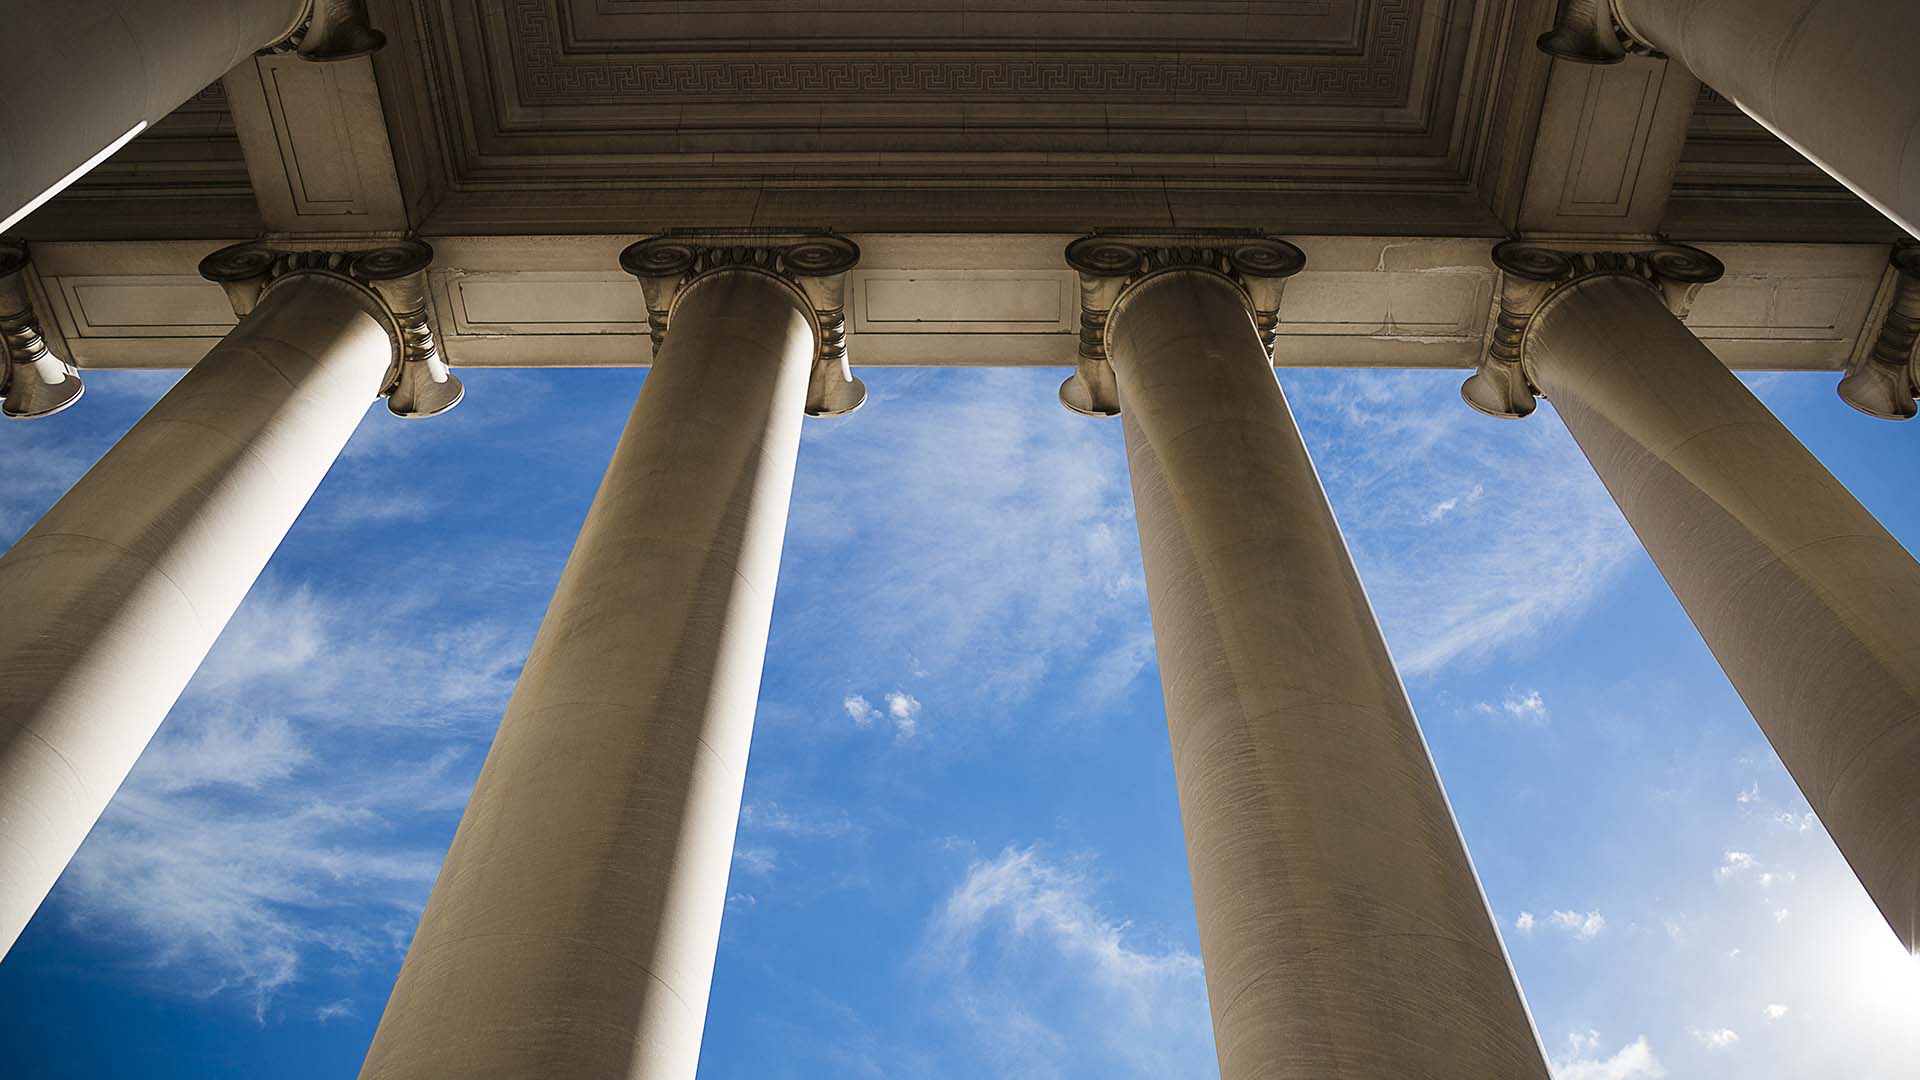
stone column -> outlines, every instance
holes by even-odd
[[[1890,258],[1891,286],[1887,304],[1871,345],[1855,355],[1837,388],[1840,399],[1859,411],[1885,420],[1911,420],[1920,410],[1920,317],[1920,243],[1896,245]]]
[[[1515,359],[1490,362],[1517,368],[1525,387],[1551,400],[1816,813],[1906,947],[1920,948],[1920,565],[1675,316],[1690,290],[1720,274],[1713,257],[1690,249],[1570,254],[1515,241],[1496,248],[1495,261],[1506,274],[1501,318]]]
[[[220,252],[202,264],[208,276],[225,281],[247,313],[237,328],[187,375],[0,559],[0,856],[0,946],[9,949],[103,810],[382,387],[392,382],[404,345],[378,289],[409,290],[432,254],[422,243],[369,253],[326,257],[322,264],[247,248]]]
[[[811,271],[838,276],[858,259],[848,242],[819,237],[785,246],[753,236],[754,248],[698,246],[669,238],[634,245],[621,261],[645,283],[665,336],[562,577],[436,883],[361,1072],[362,1080],[545,1080],[549,1078],[692,1080],[698,1059],[803,415],[820,345],[820,318],[798,283]]]
[[[0,33],[6,58],[0,65],[0,233],[258,50],[279,45],[316,60],[341,59],[378,49],[385,37],[368,26],[364,0],[0,0]]]
[[[28,280],[30,262],[25,244],[0,239],[0,415],[8,419],[30,419],[53,415],[78,402],[84,390],[75,368],[53,353],[45,339]]]
[[[1143,243],[1097,236],[1071,248],[1114,381],[1122,414],[1222,1080],[1324,1080],[1329,1077],[1419,1077],[1425,1080],[1546,1080],[1542,1051],[1420,730],[1264,346],[1256,312],[1277,307],[1278,282],[1305,262],[1288,244],[1205,236]]]
[[[1563,0],[1559,22],[1540,42],[1547,51],[1572,61],[1618,63],[1630,48],[1656,51],[1679,61],[1706,83],[1914,235],[1920,236],[1920,66],[1912,60],[1916,42],[1920,42],[1920,4],[1910,0]]]

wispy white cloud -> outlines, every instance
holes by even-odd
[[[1533,644],[1550,627],[1585,611],[1637,552],[1637,543],[1589,465],[1548,405],[1530,420],[1507,423],[1483,417],[1458,402],[1456,373],[1414,372],[1299,371],[1282,375],[1401,669],[1414,676],[1484,660],[1497,650]]]
[[[843,701],[844,711],[857,727],[870,728],[880,717],[880,712],[862,695],[849,695]]]
[[[1763,1014],[1769,1023],[1773,1023],[1785,1018],[1791,1010],[1787,1004],[1771,1003],[1764,1007]]]
[[[92,936],[124,940],[149,948],[153,966],[165,970],[164,985],[193,995],[237,992],[263,1020],[275,996],[295,981],[309,952],[330,952],[353,963],[388,962],[397,941],[410,935],[420,901],[437,870],[442,851],[397,840],[391,831],[397,816],[411,809],[402,793],[446,782],[447,762],[430,761],[358,783],[325,799],[298,792],[235,801],[210,784],[153,791],[137,771],[69,868],[61,887],[64,910],[73,925]]]
[[[1514,921],[1514,928],[1521,933],[1530,933],[1536,928],[1537,922],[1536,917],[1529,911],[1521,911]]]
[[[369,526],[427,521],[441,504],[424,494],[405,490],[356,488],[337,495],[323,488],[305,515],[305,521],[334,530],[345,530]]]
[[[54,896],[70,924],[91,937],[117,939],[144,953],[160,984],[188,995],[239,995],[262,1019],[319,954],[335,965],[389,964],[410,935],[487,737],[505,701],[524,646],[483,624],[431,619],[392,594],[324,593],[269,576],[256,587],[72,864]]]
[[[1556,928],[1568,933],[1578,941],[1592,941],[1606,929],[1607,921],[1603,914],[1597,911],[1590,911],[1583,914],[1576,911],[1563,911],[1557,910],[1551,913],[1550,922]]]
[[[1715,1050],[1728,1048],[1740,1040],[1738,1033],[1729,1028],[1724,1027],[1705,1029],[1689,1027],[1687,1032],[1704,1047]]]
[[[1466,494],[1449,497],[1433,504],[1422,516],[1422,522],[1429,525],[1436,524],[1442,521],[1461,507],[1463,503],[1470,505],[1476,502],[1484,495],[1485,489],[1484,484],[1475,484]]]
[[[1143,946],[1134,927],[1103,914],[1094,903],[1095,883],[1085,862],[1062,866],[1032,849],[1009,848],[993,859],[972,862],[965,877],[933,914],[928,928],[927,964],[952,986],[953,1000],[977,1031],[979,1047],[1005,1075],[1062,1076],[1070,1058],[1078,1075],[1088,1059],[1105,1060],[1101,1075],[1149,1077],[1212,1077],[1215,1072],[1200,959],[1180,945]]]
[[[1716,872],[1717,877],[1724,880],[1737,876],[1755,868],[1759,864],[1754,855],[1748,852],[1736,850],[1728,850],[1723,853],[1722,863]]]
[[[793,812],[776,802],[745,802],[741,808],[740,823],[742,830],[805,838],[833,838],[849,836],[860,831],[844,810],[818,815],[804,815]]]
[[[1497,717],[1520,727],[1540,727],[1548,723],[1551,714],[1539,690],[1512,691],[1497,705],[1490,702],[1477,702],[1472,710],[1484,716]]]
[[[788,538],[788,566],[833,566],[832,574],[791,576],[782,582],[782,633],[837,643],[833,656],[860,657],[859,667],[821,667],[820,680],[828,686],[883,679],[923,702],[950,690],[1010,703],[1023,702],[1066,664],[1115,653],[1115,668],[1145,663],[1137,640],[1146,607],[1119,425],[1068,414],[1055,400],[1058,372],[998,369],[977,372],[931,371],[875,385],[875,399],[846,421],[807,427]],[[941,721],[941,744],[953,748],[1005,721],[1006,710],[975,710],[960,724]],[[902,719],[924,739],[926,716],[899,716],[884,695],[863,694],[898,736]],[[876,508],[872,513],[848,515],[849,506]]]
[[[756,845],[736,844],[732,858],[734,867],[749,874],[764,877],[772,875],[778,869],[778,860],[777,851],[771,847]]]
[[[1658,1080],[1668,1074],[1655,1055],[1645,1036],[1641,1036],[1608,1057],[1599,1057],[1600,1038],[1598,1031],[1569,1034],[1569,1051],[1565,1057],[1555,1058],[1550,1063],[1555,1080]]]
[[[1814,827],[1818,822],[1814,813],[1810,811],[1798,814],[1787,811],[1782,811],[1775,814],[1773,820],[1776,825],[1798,832],[1806,832]]]
[[[901,740],[910,740],[919,733],[919,717],[923,708],[918,699],[905,691],[895,690],[885,696],[888,714],[891,718],[897,735]]]

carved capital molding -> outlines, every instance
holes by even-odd
[[[1878,418],[1897,420],[1913,419],[1920,408],[1920,339],[1920,244],[1904,243],[1895,247],[1891,259],[1893,278],[1891,296],[1872,348],[1852,364],[1837,388],[1841,398],[1852,407]]]
[[[1471,407],[1494,417],[1516,419],[1532,414],[1541,395],[1527,369],[1526,340],[1536,317],[1555,297],[1577,283],[1604,276],[1630,277],[1658,293],[1677,318],[1686,317],[1700,289],[1724,276],[1724,266],[1713,255],[1693,247],[1673,245],[1626,251],[1569,251],[1520,239],[1496,245],[1492,260],[1502,274],[1498,314],[1477,372],[1462,385],[1462,396]]]
[[[859,263],[860,249],[852,241],[828,231],[748,229],[672,230],[631,244],[620,256],[621,268],[639,280],[648,308],[653,349],[656,356],[670,325],[673,308],[689,283],[710,273],[744,270],[771,274],[800,292],[814,321],[817,345],[805,408],[808,416],[843,416],[855,411],[866,399],[866,387],[851,373],[848,355],[845,304],[847,274]]]
[[[76,403],[85,391],[75,367],[53,354],[44,337],[28,284],[30,257],[25,243],[0,240],[0,414],[10,419],[31,419],[52,415]]]
[[[1541,50],[1557,58],[1579,63],[1603,65],[1621,63],[1630,55],[1645,55],[1660,59],[1667,58],[1634,34],[1629,23],[1611,0],[1561,0],[1553,29],[1537,40]]]
[[[1195,230],[1163,233],[1099,232],[1071,243],[1064,258],[1080,278],[1080,339],[1076,371],[1060,388],[1061,403],[1071,410],[1088,416],[1114,416],[1121,412],[1115,378],[1109,360],[1111,315],[1127,290],[1141,279],[1168,271],[1195,271],[1216,274],[1232,282],[1241,292],[1271,363],[1285,281],[1302,270],[1307,260],[1297,246],[1252,230]]]
[[[244,320],[268,294],[295,279],[317,275],[347,285],[369,313],[386,327],[393,346],[392,362],[381,392],[393,414],[408,419],[435,415],[453,408],[462,399],[465,388],[438,353],[425,273],[434,256],[431,246],[415,240],[370,242],[366,247],[315,251],[276,241],[259,241],[230,246],[207,256],[198,267],[202,276],[224,287],[236,314]]]
[[[262,51],[269,53],[294,54],[311,61],[324,62],[344,60],[371,54],[385,46],[387,39],[384,33],[372,27],[366,0],[307,0],[304,10],[284,38]]]

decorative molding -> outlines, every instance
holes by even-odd
[[[1668,245],[1629,251],[1570,251],[1526,240],[1511,240],[1495,246],[1492,259],[1502,278],[1498,315],[1478,371],[1462,385],[1462,398],[1476,410],[1498,418],[1517,419],[1533,413],[1540,391],[1526,370],[1526,340],[1536,315],[1554,296],[1575,283],[1601,276],[1630,277],[1658,292],[1676,317],[1685,318],[1702,286],[1723,278],[1726,269],[1716,257],[1692,246]]]
[[[1059,399],[1069,410],[1091,416],[1115,416],[1121,411],[1116,382],[1110,363],[1110,315],[1130,286],[1146,277],[1166,271],[1189,270],[1218,274],[1230,280],[1242,293],[1271,364],[1285,282],[1306,267],[1306,255],[1295,245],[1249,230],[1198,230],[1168,233],[1098,233],[1075,241],[1066,248],[1065,260],[1080,277],[1080,329],[1077,369],[1061,386]]]
[[[74,367],[53,353],[47,342],[29,290],[30,255],[25,243],[0,240],[0,414],[10,419],[30,419],[53,415],[79,401],[85,389]]]
[[[1870,350],[1853,364],[1838,385],[1839,396],[1851,406],[1871,416],[1892,420],[1912,419],[1920,409],[1920,339],[1920,244],[1904,243],[1896,246],[1890,260],[1892,277],[1891,296]]]
[[[806,413],[811,416],[842,416],[857,410],[867,398],[864,383],[852,375],[848,359],[845,302],[847,275],[859,262],[860,248],[850,240],[826,231],[752,229],[673,230],[630,244],[620,255],[620,267],[639,280],[647,304],[652,344],[656,356],[668,330],[673,308],[687,286],[705,275],[732,270],[749,270],[769,274],[793,286],[805,299],[815,325],[817,345],[807,396]]]
[[[1425,8],[1452,0],[1374,0],[1366,17],[1366,56],[1360,65],[1342,57],[1174,55],[1163,40],[1102,42],[1106,56],[1082,50],[1053,55],[1007,50],[1004,42],[938,40],[934,50],[924,41],[862,42],[860,48],[831,48],[833,39],[822,39],[818,47],[757,50],[733,56],[707,48],[690,55],[661,54],[658,41],[641,42],[637,53],[596,49],[583,54],[570,53],[555,0],[507,0],[505,17],[523,79],[519,89],[527,105],[600,104],[608,94],[707,100],[717,96],[772,96],[784,101],[881,94],[970,95],[987,98],[1093,94],[1151,99],[1198,96],[1269,100],[1282,95],[1337,104],[1399,102]]]
[[[394,415],[406,418],[433,416],[453,408],[463,398],[464,388],[440,356],[433,330],[426,271],[433,259],[433,248],[414,239],[344,250],[308,250],[269,240],[232,245],[207,256],[199,265],[201,275],[225,288],[237,316],[244,320],[268,294],[291,280],[317,274],[350,286],[367,311],[387,328],[393,347],[393,360],[381,391]]]

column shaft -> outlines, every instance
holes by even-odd
[[[692,1079],[699,1051],[815,342],[808,310],[796,289],[755,270],[711,273],[688,284],[561,579],[417,931],[361,1074],[364,1080]]]
[[[1427,749],[1321,486],[1246,308],[1231,282],[1205,272],[1174,272],[1134,284],[1113,312],[1110,332],[1217,1046],[1223,1080],[1324,1080],[1328,1077],[1420,1077],[1426,1080],[1545,1080],[1539,1045]]]
[[[5,37],[5,62],[0,64],[0,224],[0,232],[38,199],[143,124],[152,125],[257,51],[289,35],[307,4],[301,0],[0,0],[0,33]]]
[[[1634,36],[1666,53],[1916,236],[1920,236],[1920,65],[1914,62],[1915,43],[1920,43],[1920,4],[1912,0],[1612,0]]]
[[[1902,941],[1912,950],[1920,941],[1920,565],[1644,285],[1631,278],[1604,275],[1570,284],[1536,315],[1524,345],[1530,373],[1563,419],[1812,806]]]
[[[0,560],[0,890],[0,949],[11,946],[111,798],[378,393],[392,356],[389,334],[344,284],[304,277],[283,284],[195,367]]]

